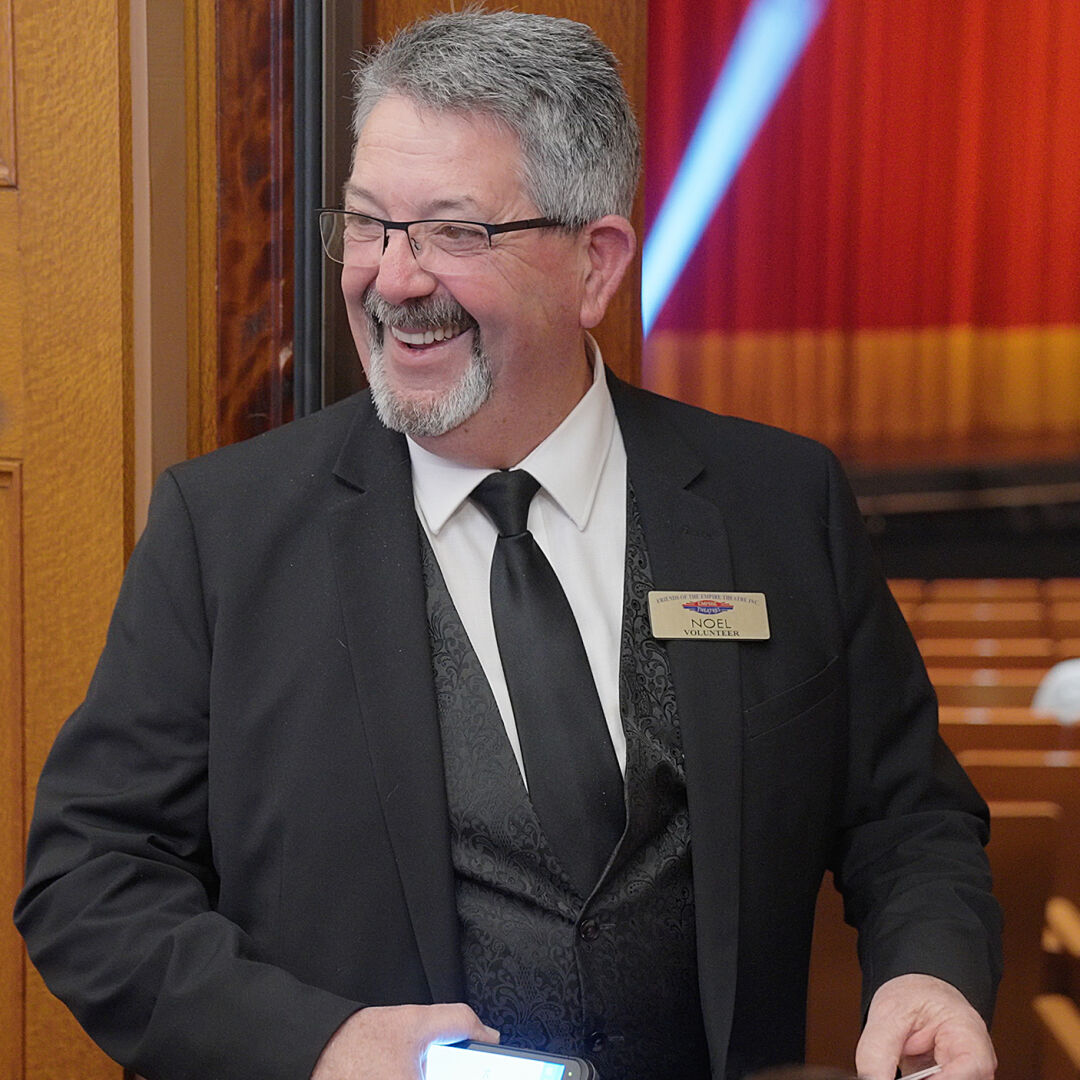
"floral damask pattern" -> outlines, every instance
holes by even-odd
[[[620,679],[621,712],[627,736],[627,830],[602,879],[589,897],[580,897],[546,845],[489,687],[425,540],[423,558],[436,689],[440,716],[468,1001],[486,1022],[500,1030],[504,1043],[587,1056],[606,1080],[656,1075],[708,1077],[708,1061],[697,998],[693,900],[684,774],[675,699],[664,646],[650,637],[647,597],[652,575],[632,492],[628,496],[627,560]]]

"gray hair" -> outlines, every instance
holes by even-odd
[[[414,23],[360,59],[354,77],[355,104],[352,125],[356,139],[374,106],[386,95],[399,95],[428,110],[488,114],[516,135],[522,150],[525,189],[540,213],[574,229],[612,212],[629,218],[641,166],[640,133],[619,75],[617,59],[588,26],[562,18],[509,11],[487,11],[472,5],[459,12],[440,14]]]

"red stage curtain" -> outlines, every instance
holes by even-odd
[[[657,322],[645,349],[645,382],[677,397],[801,429],[857,454],[881,443],[921,444],[1022,437],[1080,443],[1080,4],[1075,0],[834,0]],[[650,0],[646,215],[654,217],[741,20],[748,0]]]

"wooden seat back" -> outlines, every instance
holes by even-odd
[[[918,637],[958,637],[981,638],[1006,637],[1037,637],[1046,635],[1047,617],[1044,603],[1038,600],[1017,601],[970,602],[966,601],[928,601],[920,605],[913,617]]]
[[[1057,640],[1080,637],[1080,599],[1053,600],[1049,605],[1048,617],[1049,633]]]
[[[1080,751],[1052,750],[987,750],[965,750],[957,756],[977,789],[989,801],[1021,801],[1038,800],[1056,803],[1061,809],[1060,845],[1055,864],[1055,891],[1075,902],[1080,898]]]
[[[927,581],[924,591],[925,600],[971,601],[1036,601],[1042,598],[1042,581],[1034,578],[986,578],[980,579],[958,578],[944,578]]]
[[[956,755],[972,750],[1080,750],[1080,726],[1060,723],[1051,715],[1020,707],[1001,707],[993,709],[952,706],[941,708],[940,732],[945,742]]]
[[[1003,943],[1004,965],[991,1031],[999,1062],[995,1080],[1022,1080],[1041,1077],[1041,1024],[1032,1006],[1036,997],[1046,989],[1042,940],[1045,906],[1052,892],[1055,875],[1055,858],[1060,840],[1060,808],[1052,802],[992,802],[991,808],[991,835],[987,850],[994,879],[994,891],[1004,913]]]
[[[1056,643],[1052,639],[1044,637],[975,638],[963,637],[924,638],[918,642],[920,652],[927,667],[987,668],[1025,668],[1043,671],[1048,670],[1058,658]]]
[[[1018,668],[979,668],[969,669],[932,667],[927,670],[941,705],[956,706],[1030,706],[1036,690],[1045,674],[1045,670]]]
[[[1050,992],[1039,996],[1035,1002],[1035,1009],[1044,1028],[1041,1080],[1080,1080],[1080,909],[1063,897],[1055,896],[1047,903],[1044,942],[1048,945],[1050,966]]]
[[[888,584],[892,595],[900,603],[920,603],[924,598],[925,582],[921,579],[904,579],[890,578]]]

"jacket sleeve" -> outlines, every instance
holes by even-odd
[[[217,884],[208,820],[207,760],[209,688],[213,663],[209,614],[203,592],[195,531],[177,481],[167,472],[155,489],[148,526],[131,559],[102,655],[85,701],[62,728],[41,775],[29,838],[25,886],[15,908],[16,922],[45,981],[102,1048],[117,1061],[155,1080],[307,1078],[327,1038],[360,1005],[304,983],[260,958],[254,944],[240,928],[215,911]]]
[[[845,900],[846,919],[858,928],[865,1011],[875,990],[891,977],[914,972],[934,975],[956,986],[988,1021],[1001,972],[1000,911],[991,893],[990,871],[983,847],[988,837],[988,809],[938,735],[936,699],[914,641],[881,574],[854,499],[837,463],[831,460],[829,529],[832,559],[845,629],[849,693],[847,774],[839,844],[833,870]]]

